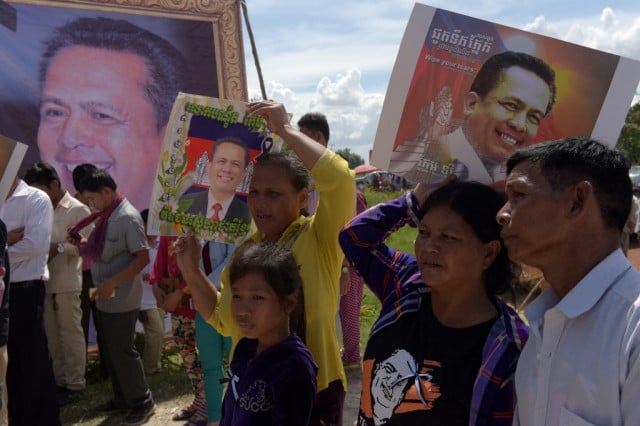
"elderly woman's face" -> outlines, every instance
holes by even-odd
[[[497,255],[495,242],[491,243],[484,243],[478,238],[473,229],[462,217],[447,207],[441,206],[431,208],[424,216],[419,227],[419,233],[415,242],[415,252],[419,268],[425,283],[435,291],[449,289],[453,291],[459,291],[463,286],[478,285],[484,285],[483,273],[492,263]]]

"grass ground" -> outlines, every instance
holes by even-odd
[[[112,416],[94,412],[94,407],[110,399],[112,395],[111,383],[102,373],[97,357],[90,357],[87,369],[87,385],[78,400],[62,408],[60,417],[63,425],[117,425],[122,416]],[[169,343],[164,351],[161,359],[162,371],[153,375],[147,376],[147,380],[155,401],[159,406],[165,402],[180,398],[189,400],[191,391],[190,384],[184,371],[181,358],[175,348]],[[142,335],[138,334],[136,344],[141,350],[143,346]]]
[[[158,413],[150,420],[149,425],[163,425],[170,424],[171,409],[183,405],[191,401],[191,387],[182,367],[182,360],[175,349],[169,343],[162,356],[162,364],[163,368],[161,372],[147,377],[148,383],[158,407]],[[77,401],[62,408],[61,413],[61,421],[63,425],[101,426],[118,425],[122,415],[116,415],[106,416],[95,412],[94,407],[110,398],[112,394],[110,381],[102,376],[96,359],[91,359],[89,363],[87,373],[87,386]],[[372,325],[380,312],[380,303],[374,295],[365,286],[361,310],[361,335],[360,344],[363,351]],[[388,244],[395,248],[407,252],[413,252],[413,241],[417,233],[415,228],[405,227],[389,237]],[[390,193],[373,191],[369,189],[365,192],[369,207],[400,195],[398,193]],[[144,344],[138,339],[138,344],[141,348]]]

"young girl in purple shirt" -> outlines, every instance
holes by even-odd
[[[235,252],[230,268],[230,278],[232,297],[231,307],[233,315],[245,337],[238,342],[229,371],[229,382],[223,402],[223,410],[220,425],[248,426],[273,425],[283,426],[290,425],[294,426],[307,425],[316,396],[316,383],[317,367],[310,352],[299,337],[290,331],[290,319],[300,295],[301,280],[295,259],[289,250],[273,243],[262,242],[242,245]]]

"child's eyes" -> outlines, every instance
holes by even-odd
[[[261,301],[266,299],[265,296],[259,295],[252,295],[251,298],[252,300],[256,300]],[[232,299],[241,299],[241,296],[238,294],[232,294]]]

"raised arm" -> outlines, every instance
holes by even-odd
[[[383,243],[390,234],[407,224],[414,225],[413,215],[417,214],[417,199],[410,193],[385,203],[379,204],[358,215],[344,227],[339,236],[340,244],[347,258],[357,269],[367,284],[382,302],[390,292],[399,289],[404,282],[417,276],[419,272],[416,261],[414,256],[399,252]]]
[[[203,318],[207,319],[211,316],[216,307],[218,299],[218,294],[213,284],[207,277],[204,272],[200,269],[201,247],[200,241],[192,234],[177,239],[173,245],[177,262],[183,277],[191,293],[195,307]]]

